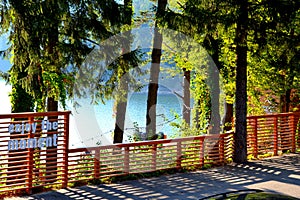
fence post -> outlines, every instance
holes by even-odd
[[[299,112],[295,112],[297,113],[294,113],[295,123],[295,139],[296,149],[299,148],[300,148],[300,120],[299,122],[300,117]]]
[[[182,157],[181,153],[182,155],[181,141],[178,141],[177,144],[177,155],[176,164],[176,168],[179,169],[181,168],[181,161]]]
[[[257,158],[258,156],[258,132],[257,134],[258,126],[258,118],[255,117],[254,120],[254,158]]]
[[[129,164],[129,147],[125,147],[124,163],[124,171],[127,175],[128,174],[130,169]]]
[[[157,152],[157,144],[153,144],[152,147],[152,170],[155,171],[156,170],[156,166]]]
[[[223,164],[225,164],[224,160],[225,162],[224,156],[225,158],[224,153],[224,135],[222,134],[221,133],[219,138],[221,139],[219,145],[220,143],[219,150],[220,162]]]
[[[292,147],[291,152],[294,153],[295,153],[296,149],[296,127],[295,118],[295,114],[293,113],[289,116],[290,118],[290,120],[289,120],[291,124],[291,129],[292,135],[291,133],[292,141]]]
[[[94,162],[94,177],[95,179],[99,179],[100,177],[100,150],[98,147],[95,151]]]
[[[274,140],[274,156],[277,156],[278,154],[278,116],[276,115],[274,119],[274,130],[273,134]]]
[[[33,153],[34,152],[33,148],[28,148],[27,153],[27,159],[26,157],[27,163],[27,174],[26,187],[26,192],[29,196],[32,192],[32,188],[33,184],[32,185],[33,177],[33,166],[34,162]],[[34,137],[32,131],[30,130],[28,134],[28,138],[32,138]],[[33,119],[32,117],[28,117],[28,122],[29,124],[33,124]]]
[[[64,122],[65,120],[64,127],[64,138],[63,155],[63,173],[62,184],[62,188],[66,188],[68,184],[68,162],[69,144],[69,125],[70,125],[69,121],[69,117],[70,113],[69,112],[64,114]]]
[[[204,138],[206,137],[201,137],[200,142],[200,167],[203,167],[204,165]]]

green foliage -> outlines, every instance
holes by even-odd
[[[207,133],[207,124],[203,125],[204,126],[198,125],[197,127],[197,123],[195,123],[191,126],[184,121],[177,113],[173,113],[174,116],[176,120],[170,123],[170,127],[171,126],[173,131],[172,135],[169,136],[172,138],[185,137],[192,136],[196,136],[203,135]],[[203,120],[205,121],[200,121],[203,122],[208,120]]]
[[[134,130],[133,134],[128,136],[128,141],[131,142],[135,142],[140,141],[142,140],[141,136],[141,132],[140,132],[138,123],[137,122],[133,122]]]
[[[248,92],[248,114],[261,114],[267,111],[264,109],[268,106],[268,110],[275,111],[279,104],[274,101],[274,97],[278,97],[285,94],[288,89],[299,88],[299,82],[297,78],[299,75],[299,55],[299,3],[292,1],[287,1],[275,3],[268,0],[256,2],[249,0],[249,10],[248,37],[247,41],[248,49],[248,69],[249,73]],[[163,17],[161,21],[164,26],[178,30],[190,35],[202,44],[212,55],[219,49],[219,58],[213,60],[219,62],[220,71],[223,77],[224,89],[226,96],[226,101],[231,104],[234,103],[235,87],[236,45],[235,36],[236,22],[239,7],[235,2],[213,1],[205,1],[193,0],[179,5],[182,10],[172,9]],[[218,44],[218,46],[213,46],[214,39]],[[273,81],[279,84],[269,84]]]
[[[74,74],[86,56],[93,48],[100,41],[112,35],[115,28],[120,22],[119,5],[114,1],[88,1],[74,2],[70,1],[34,2],[33,1],[21,2],[12,0],[10,1],[4,1],[1,5],[1,21],[0,26],[2,33],[9,32],[10,45],[5,54],[11,56],[10,60],[13,65],[9,72],[12,85],[16,84],[21,85],[26,92],[33,97],[35,102],[42,105],[36,105],[40,108],[45,107],[45,99],[50,97],[61,101],[64,107],[67,96],[72,95],[72,86],[74,82]],[[25,73],[21,80],[18,77],[19,72]]]
[[[253,32],[250,32],[250,36],[252,43],[249,42],[251,58],[249,71],[250,75],[249,83],[250,89],[254,95],[256,103],[254,101],[255,106],[260,107],[264,106],[265,107],[272,112],[276,112],[280,111],[279,107],[284,107],[285,102],[279,102],[279,98],[285,96],[289,99],[288,92],[290,89],[299,89],[299,82],[297,79],[300,73],[299,68],[299,48],[296,47],[299,42],[300,4],[292,1],[281,2],[276,5],[270,2],[270,7],[259,7],[265,12],[258,12],[254,22],[257,24]],[[283,9],[285,8],[290,9],[289,11]]]
[[[193,91],[194,105],[193,115],[196,122],[196,126],[199,127],[206,128],[209,123],[210,119],[211,109],[211,98],[209,89],[207,85],[201,76],[197,76],[193,80],[192,85],[195,87],[191,90]]]
[[[17,85],[15,85],[12,89],[11,93],[10,94],[11,108],[12,112],[24,112],[33,111],[34,107],[34,102],[32,96],[29,95],[21,86]]]

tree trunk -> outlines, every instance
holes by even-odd
[[[125,118],[127,106],[127,102],[128,101],[124,102],[117,103],[116,116],[116,120],[115,124],[114,133],[113,143],[122,143],[123,141],[124,130],[125,122]]]
[[[120,78],[119,86],[120,92],[120,97],[121,98],[116,101],[117,104],[116,109],[116,119],[114,131],[114,136],[113,143],[121,143],[123,142],[123,138],[125,126],[126,115],[128,96],[128,81],[129,81],[127,72],[128,74],[129,67],[126,60],[124,60],[124,65],[126,65],[121,67],[125,68],[122,75]],[[132,0],[124,0],[125,13],[124,11],[125,20],[124,23],[130,26],[131,26],[131,21],[133,13],[132,6]],[[124,44],[123,48],[125,53],[130,52],[130,43],[131,33],[132,32],[128,31],[127,32],[123,34],[126,36],[126,42],[124,42]]]
[[[147,138],[150,139],[154,137],[156,133],[156,110],[157,100],[158,86],[158,82],[160,70],[161,53],[162,43],[162,39],[163,41],[162,35],[159,31],[157,27],[158,27],[158,23],[156,20],[155,25],[153,47],[152,54],[151,58],[152,58],[150,73],[150,79],[148,89],[147,107],[146,116],[146,130]],[[164,12],[166,8],[167,2],[167,0],[158,0],[158,7],[156,15],[157,16]]]
[[[160,69],[160,62],[161,50],[159,49],[153,49],[152,54],[152,60],[150,76],[150,82],[148,88],[147,108],[146,119],[146,130],[147,138],[152,138],[156,133],[156,109],[157,101],[158,85],[158,81]],[[156,31],[155,37],[157,42],[157,38],[161,38],[161,34]]]
[[[57,101],[52,97],[48,97],[47,106],[47,111],[49,112],[54,111],[58,111],[58,101]]]
[[[281,113],[285,113],[289,112],[290,108],[291,98],[291,89],[287,89],[284,95],[280,95],[280,111]],[[281,126],[280,129],[279,133],[281,140],[282,143],[286,143],[285,144],[281,146],[290,146],[292,145],[290,144],[287,145],[286,142],[289,141],[288,137],[284,134],[287,130],[288,132],[290,127]],[[288,124],[289,118],[290,117],[283,117],[279,120],[284,124]],[[284,153],[285,153],[290,149],[288,148],[283,148],[282,151]]]
[[[220,80],[219,75],[219,71],[222,67],[220,62],[219,61],[219,53],[220,45],[217,39],[215,39],[210,33],[207,40],[209,41],[210,47],[212,50],[212,54],[211,56],[216,66],[216,68],[215,68],[213,63],[211,63],[209,68],[210,76],[208,81],[209,83],[210,88],[211,104],[211,111],[210,124],[211,128],[210,133],[215,134],[219,134],[221,131],[220,124],[221,126],[220,109],[220,104],[219,106],[220,100],[220,86],[219,82]]]
[[[233,104],[231,103],[225,102],[225,114],[223,119],[224,131],[224,132],[232,130],[232,126],[233,112]]]
[[[47,147],[46,154],[47,159],[46,162],[46,176],[50,176],[46,179],[52,179],[57,178],[57,171],[56,173],[57,167],[57,147],[53,146],[54,147]],[[49,112],[54,111],[58,111],[58,101],[57,101],[52,97],[48,97],[47,104],[47,111]],[[51,116],[53,117],[48,117],[48,120],[52,122],[55,121],[57,121],[59,119],[55,116]],[[47,134],[51,134],[51,131],[47,131],[50,132]],[[50,182],[54,182],[56,181],[52,181]],[[52,135],[47,135],[50,136]]]
[[[287,89],[284,95],[280,95],[280,111],[281,113],[285,113],[290,111],[291,95],[291,89]]]
[[[190,71],[185,69],[183,69],[184,73],[183,87],[184,89],[183,104],[183,108],[182,112],[183,114],[183,118],[187,125],[190,126],[191,121],[190,116],[191,116],[190,101]]]
[[[211,119],[210,123],[212,130],[211,128],[211,133],[214,134],[220,134],[221,129],[220,127],[221,123],[220,112],[220,108],[219,101],[220,97],[219,78],[219,73],[217,69],[212,69],[212,73],[211,96]]]
[[[237,163],[243,163],[247,161],[247,117],[247,32],[248,10],[248,0],[238,0],[239,8],[239,13],[236,31],[236,52],[237,58],[236,63],[237,61],[236,76],[236,112],[235,116],[236,120],[236,128],[234,136],[235,145],[234,146],[234,155],[233,160]]]
[[[120,99],[117,100],[116,113],[116,119],[114,131],[114,136],[113,143],[121,143],[123,142],[123,138],[125,126],[126,114],[127,107],[128,93],[128,83],[126,78],[124,78],[128,76],[125,74],[124,74],[120,81]]]
[[[52,21],[47,37],[48,37],[48,41],[46,49],[49,56],[50,64],[51,65],[55,66],[55,71],[50,71],[52,72],[59,73],[61,72],[59,60],[59,53],[56,47],[59,43],[59,31],[58,33],[59,26],[59,22],[57,18],[58,12],[57,8],[58,4],[59,3],[55,0],[55,1],[48,5],[54,10],[51,10],[49,14]],[[57,178],[58,175],[56,171],[57,171],[57,147],[53,146],[54,147],[46,147],[46,173],[47,179],[51,180],[51,182],[55,182],[54,178]],[[47,99],[47,111],[49,112],[54,111],[58,111],[58,101],[54,99],[56,98],[53,96],[48,96]],[[50,121],[57,121],[58,117],[56,116],[52,116],[54,117],[48,117],[49,122]],[[48,131],[48,135],[51,135],[51,131]],[[47,85],[48,89],[52,87]]]
[[[195,114],[195,124],[197,129],[200,129],[201,128],[200,121],[200,117],[199,117],[201,113],[200,111],[201,101],[199,100],[197,100],[195,104],[196,113]]]

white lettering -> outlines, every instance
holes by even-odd
[[[36,122],[32,124],[32,133],[35,133],[36,132],[37,124]]]
[[[39,148],[48,147],[57,146],[57,135],[55,134],[54,133],[53,137],[34,138],[23,139],[19,140],[9,140],[8,143],[8,151],[23,149],[30,148]]]
[[[18,150],[18,140],[12,140],[8,141],[8,151],[13,150]]]
[[[48,130],[52,130],[52,123],[48,121],[50,120],[47,120],[46,122],[47,131]]]
[[[24,128],[24,122],[22,122],[21,129],[21,133],[24,134],[24,130],[25,126]]]
[[[29,138],[27,144],[27,148],[36,148],[37,146],[37,138]]]
[[[47,130],[46,121],[47,120],[43,120],[42,123],[42,130]],[[46,129],[45,127],[46,125]]]
[[[26,132],[24,131],[29,132],[31,129],[33,134],[34,133],[35,133],[37,129],[37,122],[30,124],[31,123],[26,123],[22,122],[22,124],[10,124],[8,127],[8,132],[11,133],[15,132],[24,134]],[[52,123],[48,120],[43,120],[42,123],[42,130],[57,130],[58,128],[58,122],[54,122]]]
[[[39,138],[38,141],[38,147],[41,148],[45,146],[45,138]]]
[[[28,142],[24,139],[23,139],[19,141],[19,148],[21,149],[25,149],[26,147],[26,142]]]
[[[51,137],[39,138],[32,138],[16,140],[14,139],[8,141],[8,151],[22,149],[31,148],[35,148],[40,147],[38,148],[57,146],[57,142],[58,138],[57,134],[53,134],[53,136]],[[37,129],[37,122],[31,123],[27,123],[23,122],[19,124],[9,124],[8,128],[8,132],[11,133],[15,133],[13,132],[24,134],[25,132],[29,133],[28,132],[32,131],[32,133],[36,133]],[[48,120],[43,120],[41,123],[41,129],[44,130],[57,130],[58,128],[58,122],[51,122]]]
[[[57,134],[54,134],[53,137],[53,146],[57,146]]]
[[[58,122],[53,122],[52,126],[53,130],[57,130],[58,128]]]
[[[26,124],[25,127],[25,131],[29,132],[30,130],[30,126],[31,128],[30,124]]]
[[[20,127],[22,126],[20,124],[16,124],[15,127],[15,132],[21,132]]]
[[[46,140],[46,147],[52,147],[52,137],[47,137]]]
[[[14,131],[14,126],[15,125],[11,124],[8,126],[8,131],[9,133],[13,133]]]

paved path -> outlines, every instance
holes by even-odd
[[[163,199],[181,200],[185,199],[190,200],[202,198],[214,194],[231,191],[245,189],[260,189],[289,195],[300,198],[300,154],[292,154],[279,157],[275,157],[263,160],[256,161],[252,161],[246,164],[232,164],[227,166],[187,173],[181,173],[170,175],[131,181],[125,181],[114,184],[103,184],[96,186],[86,186],[75,188],[64,189],[56,191],[37,194],[27,197],[13,199],[44,200],[51,200],[57,199],[61,200],[80,199],[107,199],[118,200]]]

